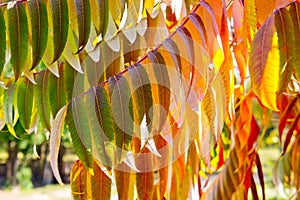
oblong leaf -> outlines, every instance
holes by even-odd
[[[31,69],[32,69],[37,65],[38,65],[42,58],[44,54],[46,48],[48,36],[48,19],[46,7],[46,1],[44,0],[32,0],[28,2],[28,7],[30,15],[31,26],[32,48],[32,62]]]
[[[46,70],[42,70],[44,71],[39,72],[36,78],[35,93],[35,95],[36,105],[40,121],[45,128],[49,131],[51,130],[50,125],[50,112],[51,108],[50,106],[49,91],[49,86],[48,82],[49,76],[50,71]]]
[[[278,111],[277,104],[277,96],[279,80],[279,54],[277,41],[277,37],[275,33],[274,21],[274,17],[272,14],[261,27],[258,31],[253,40],[249,62],[249,68],[252,85],[255,91],[263,105],[275,111]]]
[[[72,192],[72,196],[74,200],[81,200],[88,199],[87,196],[87,174],[88,174],[84,167],[83,163],[79,160],[78,160],[73,164],[72,169],[70,175],[70,184]]]
[[[23,77],[21,78],[20,78],[17,89],[17,102],[19,117],[21,123],[23,127],[27,130],[30,128],[31,119],[32,115],[33,102],[34,94],[34,86],[27,78]]]
[[[64,74],[63,71],[64,65],[62,62],[59,67],[59,73],[60,77],[58,79],[55,75],[51,74],[50,73],[48,81],[49,87],[49,96],[52,114],[55,117],[59,109],[63,107],[66,103],[65,88]]]
[[[8,22],[10,44],[11,54],[11,61],[12,63],[16,81],[18,78],[21,74],[25,66],[27,58],[28,48],[28,25],[27,18],[24,5],[20,2],[16,2],[13,7],[7,10],[7,14]]]
[[[51,0],[50,2],[52,14],[53,34],[53,43],[54,53],[53,57],[52,62],[53,63],[60,57],[65,47],[67,41],[69,25],[68,7],[67,2],[66,0]]]
[[[286,88],[291,78],[292,72],[295,67],[295,46],[294,25],[292,19],[289,13],[286,8],[279,8],[275,13],[275,21],[276,29],[278,37],[278,42],[280,54],[280,79],[278,91],[280,95]]]
[[[88,41],[90,33],[91,26],[91,14],[90,1],[88,0],[76,0],[75,3],[77,16],[78,30],[79,35],[78,42],[78,50],[76,53],[76,54],[80,52],[86,45]]]
[[[108,0],[91,0],[91,5],[92,13],[91,17],[93,22],[96,29],[97,35],[100,35],[101,33],[102,38],[104,38],[107,31],[108,26],[109,14],[109,4]]]
[[[114,172],[114,175],[116,183],[117,191],[118,195],[118,199],[123,200],[133,199],[133,186],[134,186],[132,178],[134,177],[134,173],[132,173],[125,171],[117,170],[115,168]]]
[[[63,185],[63,183],[60,176],[58,168],[58,160],[59,150],[61,142],[61,135],[62,129],[67,112],[67,106],[64,106],[58,111],[57,115],[56,115],[51,128],[50,141],[50,146],[49,144],[50,150],[50,163],[54,176],[58,182],[59,184]]]
[[[125,8],[125,0],[109,0],[109,10],[111,14],[116,25],[119,27],[122,19]]]
[[[166,122],[167,116],[168,111],[169,113],[170,101],[170,82],[167,67],[165,61],[160,52],[159,52],[155,50],[153,51],[148,53],[148,57],[152,63],[153,64],[153,68],[158,87],[159,102],[162,107],[159,111],[159,116],[160,116],[158,128],[157,132],[161,131],[161,130]]]
[[[300,56],[300,48],[298,48],[300,46],[300,4],[299,2],[295,2],[291,4],[289,11],[291,16],[293,20],[292,20],[294,27],[295,45],[293,46],[298,47],[296,48],[295,49],[295,58],[298,58],[296,59],[295,60],[295,73],[297,80],[300,80],[300,59],[298,59]]]
[[[177,42],[175,42],[171,39],[167,38],[167,39],[162,42],[162,43],[171,55],[177,71],[179,74],[179,75],[181,79],[182,63],[181,65],[180,53],[179,49],[176,43]]]
[[[194,63],[195,65],[195,57],[194,46],[194,42],[192,39],[191,33],[190,33],[188,29],[184,27],[181,27],[177,29],[177,32],[182,39],[183,39],[186,46],[187,52],[188,52],[188,56],[190,68],[190,72],[189,87],[188,91],[187,96],[189,96],[190,91],[192,87],[194,78],[195,70]]]
[[[68,106],[68,108],[66,118],[66,122],[68,127],[71,134],[72,142],[76,153],[83,165],[89,172],[90,173],[94,174],[92,167],[92,157],[91,152],[87,150],[85,146],[82,142],[80,137],[77,131],[73,117],[72,103],[71,102]]]
[[[100,87],[93,87],[93,91],[95,95],[95,108],[98,120],[102,129],[104,133],[110,141],[113,141],[114,139],[114,134],[112,117],[112,113],[109,102],[108,95],[106,91],[103,87],[99,86]]]
[[[66,93],[66,96],[67,102],[71,101],[71,100],[73,96],[73,89],[75,80],[77,75],[77,71],[73,69],[71,65],[66,61],[64,64],[63,71],[64,81],[64,85]]]
[[[195,26],[199,33],[201,37],[202,43],[205,49],[206,49],[207,35],[205,28],[205,27],[202,20],[199,15],[198,15],[195,13],[191,13],[189,16],[189,18]]]
[[[116,146],[122,150],[124,149],[129,150],[133,131],[133,114],[132,103],[129,85],[127,81],[123,76],[119,75],[115,75],[108,79],[108,84],[111,101],[112,112],[113,116],[115,133]]]
[[[4,67],[5,61],[6,42],[6,29],[5,25],[4,16],[1,9],[0,10],[0,45],[1,43],[0,48],[0,74],[1,76]]]
[[[136,120],[139,126],[140,126],[145,116],[146,118],[146,124],[148,127],[149,134],[151,131],[151,121],[153,117],[153,112],[149,109],[153,106],[152,93],[150,82],[148,76],[149,76],[143,66],[139,64],[135,64],[128,68],[128,71],[130,75],[130,78],[133,92],[134,110],[137,114]]]
[[[94,176],[92,176],[89,173],[88,176],[91,176],[91,189],[89,192],[91,193],[91,199],[96,200],[107,200],[111,199],[111,191],[112,181],[110,177],[109,178],[105,172],[99,167],[95,161],[93,163]]]
[[[15,138],[19,138],[16,133],[14,129],[14,116],[15,114],[13,108],[14,98],[16,85],[12,83],[11,83],[6,87],[9,87],[5,90],[4,91],[3,104],[4,116],[4,120],[8,129],[8,130]]]
[[[109,117],[109,113],[103,113],[105,112],[109,112],[110,108],[110,104],[108,104],[107,99],[100,99],[103,97],[98,95],[106,95],[102,90],[102,94],[100,86],[97,93],[97,87],[92,87],[87,91],[77,97],[72,99],[72,108],[74,124],[80,141],[86,150],[91,153],[96,160],[102,163],[106,167],[111,168],[115,162],[114,158],[112,158],[115,154],[115,149],[114,142],[122,139],[120,135],[119,138],[115,137],[113,130],[113,124],[111,114]],[[104,134],[104,130],[106,131]]]

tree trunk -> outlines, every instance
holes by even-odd
[[[9,185],[16,186],[17,184],[17,180],[16,175],[18,167],[18,161],[17,157],[18,151],[17,143],[14,141],[9,141],[8,144],[8,153],[9,155],[7,161],[7,175],[6,173],[7,182]]]

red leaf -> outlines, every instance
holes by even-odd
[[[263,200],[265,200],[265,192],[264,179],[264,175],[263,173],[262,166],[259,155],[257,153],[256,155],[256,159],[255,159],[257,167],[258,175],[260,182],[262,190]]]
[[[286,141],[285,139],[283,150],[282,155],[284,155],[290,142],[292,136],[294,131],[297,127],[297,123],[298,123],[300,116],[300,112],[297,117],[295,119],[293,123],[286,136]]]
[[[257,138],[260,132],[260,129],[256,121],[256,120],[252,114],[251,125],[251,130],[250,135],[248,141],[248,147],[250,150],[253,146],[253,145]]]

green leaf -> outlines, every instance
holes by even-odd
[[[1,9],[0,10],[0,45],[1,43],[0,48],[0,76],[1,76],[4,66],[5,62],[5,58],[6,44],[6,29],[5,25],[4,16]]]
[[[111,104],[114,123],[115,136],[116,146],[122,150],[124,149],[128,150],[130,148],[130,144],[133,132],[133,114],[131,94],[129,85],[127,81],[123,76],[119,75],[115,75],[108,79],[108,83],[109,91],[111,99]]]
[[[64,64],[63,73],[64,79],[64,83],[66,94],[66,96],[67,102],[71,101],[73,93],[73,89],[75,81],[77,75],[77,71],[73,69],[71,65],[66,61]]]
[[[45,128],[49,131],[50,131],[50,114],[51,106],[50,108],[49,89],[49,85],[48,81],[50,72],[49,70],[44,70],[40,72],[39,72],[36,78],[35,93],[36,105],[40,121]]]
[[[133,97],[133,108],[137,115],[135,118],[139,126],[140,126],[144,118],[144,116],[146,117],[146,121],[148,128],[149,134],[151,131],[151,121],[153,117],[153,112],[149,109],[153,106],[152,93],[150,82],[148,78],[148,75],[146,71],[142,65],[138,64],[129,67],[128,70],[130,77],[132,87]]]
[[[49,96],[52,114],[55,117],[59,109],[63,107],[66,103],[65,85],[63,69],[64,68],[64,64],[62,62],[59,67],[59,71],[60,77],[58,78],[52,74],[49,75],[49,81],[48,79],[49,89]]]
[[[300,4],[299,2],[295,2],[291,4],[289,11],[292,18],[293,26],[294,30],[295,42],[294,47],[296,47],[295,50],[295,74],[298,81],[300,80],[300,59],[298,59],[300,56],[300,18]]]
[[[68,105],[67,115],[66,118],[66,122],[68,126],[69,130],[71,134],[72,142],[76,153],[79,158],[83,164],[85,168],[90,172],[88,173],[94,173],[92,167],[92,157],[91,152],[87,150],[80,137],[78,134],[73,117],[73,110],[72,106],[74,101]]]
[[[32,69],[37,65],[38,65],[42,58],[44,54],[46,48],[48,35],[48,19],[45,0],[32,0],[28,2],[28,7],[30,15],[31,24],[32,50],[32,62],[31,69]]]
[[[294,25],[292,21],[292,19],[289,13],[286,8],[279,8],[275,13],[275,23],[278,37],[278,41],[280,54],[280,82],[278,91],[280,95],[286,88],[290,80],[292,73],[292,72],[295,67],[295,46]]]
[[[158,84],[158,90],[159,102],[162,107],[159,109],[159,113],[158,114],[160,118],[159,119],[158,131],[157,129],[156,131],[160,132],[166,122],[167,118],[167,114],[169,113],[170,101],[170,82],[167,67],[165,61],[160,52],[159,52],[155,50],[153,51],[148,53],[148,56],[153,65],[153,70],[155,75],[156,81],[157,86]]]
[[[91,0],[91,5],[92,13],[91,18],[92,16],[92,21],[96,29],[97,35],[102,35],[102,38],[104,38],[107,31],[108,26],[109,14],[109,4],[108,0]]]
[[[95,95],[95,108],[98,120],[100,124],[100,126],[107,138],[111,141],[115,140],[114,139],[114,133],[113,126],[112,113],[109,102],[108,95],[105,89],[101,86],[97,87],[93,87],[93,91]]]
[[[75,3],[77,16],[78,30],[79,34],[78,43],[78,50],[76,53],[76,54],[83,50],[87,43],[89,38],[91,26],[91,14],[90,1],[88,0],[76,0]]]
[[[4,120],[8,129],[8,130],[12,136],[13,135],[15,138],[19,138],[16,134],[14,128],[14,117],[16,116],[13,116],[15,113],[13,109],[14,98],[15,90],[15,85],[12,83],[10,83],[7,87],[6,91],[5,89],[4,92],[3,104],[4,116]]]
[[[73,99],[72,100],[72,105],[73,117],[75,125],[76,125],[77,133],[82,143],[86,149],[92,153],[93,157],[107,167],[112,167],[112,156],[114,156],[114,152],[113,143],[115,139],[113,129],[112,114],[109,115],[110,106],[108,103],[108,99],[105,99],[105,96],[100,95],[105,95],[104,91],[98,90],[98,94],[96,87],[92,87],[87,91]]]
[[[29,130],[31,121],[33,104],[34,90],[34,86],[27,78],[23,77],[22,76],[19,80],[19,82],[17,88],[17,104],[19,116],[20,121],[25,130]]]
[[[53,33],[53,34],[54,56],[52,60],[53,64],[61,55],[65,47],[67,41],[69,25],[68,10],[67,0],[51,0],[50,2],[52,13]]]
[[[58,160],[59,150],[61,142],[61,135],[62,129],[67,112],[67,106],[65,106],[60,109],[55,117],[55,118],[52,125],[50,137],[50,146],[49,144],[50,150],[50,162],[51,166],[54,176],[58,182],[59,184],[63,185],[63,183],[60,176],[58,168]]]
[[[12,63],[15,76],[16,81],[21,74],[25,66],[27,58],[28,48],[28,24],[25,9],[23,3],[19,2],[16,2],[13,7],[7,10],[8,23],[10,44],[11,54],[11,61]]]

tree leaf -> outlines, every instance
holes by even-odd
[[[46,1],[44,0],[32,0],[28,2],[28,7],[30,15],[31,26],[32,50],[32,61],[31,70],[37,66],[35,65],[38,65],[42,58],[44,54],[46,48],[48,35],[48,19],[46,7]]]
[[[28,48],[28,26],[26,14],[24,5],[20,2],[16,2],[13,7],[7,10],[7,14],[8,22],[10,44],[11,54],[11,61],[12,63],[16,81],[18,78],[21,74],[25,66],[27,58]]]
[[[72,193],[73,199],[76,200],[83,200],[87,199],[87,174],[88,174],[84,167],[84,164],[79,160],[77,160],[73,165],[70,175],[70,182]]]
[[[216,138],[213,139],[217,139],[219,135],[222,131],[224,122],[225,114],[225,92],[221,76],[219,73],[211,83],[201,104],[202,110],[207,117],[210,125],[210,130],[211,134]]]
[[[125,8],[125,1],[127,0],[109,0],[109,10],[117,27],[119,27],[122,19]]]
[[[78,43],[78,51],[74,54],[76,54],[83,50],[87,43],[89,38],[91,26],[91,12],[90,1],[88,0],[76,0],[75,3],[77,16],[78,30],[79,34]]]
[[[263,200],[265,200],[265,190],[264,177],[262,165],[260,159],[259,154],[256,153],[256,157],[255,161],[257,166],[258,175],[260,182],[262,190],[262,194]]]
[[[290,115],[293,111],[295,107],[294,107],[298,99],[298,97],[294,97],[293,99],[289,101],[287,105],[285,105],[285,108],[281,113],[280,119],[278,125],[278,129],[280,143],[282,141],[282,137],[283,131],[288,121],[291,117]]]
[[[125,171],[117,170],[115,168],[114,172],[116,183],[117,190],[118,194],[118,199],[122,200],[126,200],[133,199],[133,182],[132,178],[134,178],[134,173],[127,172],[124,170]]]
[[[61,142],[61,134],[64,122],[67,112],[67,105],[65,105],[59,110],[52,124],[50,138],[50,146],[49,144],[50,150],[50,162],[51,166],[54,176],[60,185],[63,185],[63,183],[60,176],[58,168],[58,160],[59,150]]]
[[[298,122],[300,118],[300,112],[295,118],[291,126],[286,135],[286,136],[283,148],[282,155],[284,155],[287,150],[287,149],[289,145],[295,129],[296,129]]]
[[[90,199],[97,200],[109,200],[111,197],[111,188],[112,182],[111,178],[107,176],[107,174],[103,172],[100,167],[99,167],[95,161],[93,161],[93,164],[94,176],[92,176],[89,173],[88,176],[91,176],[91,197],[93,197]]]
[[[96,29],[97,35],[100,35],[101,33],[102,38],[104,38],[107,31],[108,26],[109,14],[109,1],[107,0],[91,0],[91,7],[92,11],[91,15],[92,21]]]
[[[0,10],[0,45],[1,43],[0,48],[0,76],[1,76],[4,66],[5,62],[5,58],[6,44],[6,29],[5,25],[4,16],[1,9]]]
[[[28,131],[30,128],[32,113],[33,104],[34,92],[34,86],[27,78],[23,77],[19,80],[17,88],[17,104],[19,116],[20,121],[25,130]]]
[[[149,133],[151,133],[151,121],[153,117],[153,113],[150,109],[153,105],[152,96],[152,92],[150,82],[148,78],[148,75],[146,71],[143,66],[139,64],[135,64],[128,68],[128,71],[130,75],[131,84],[133,88],[132,87],[133,95],[133,102],[134,110],[137,114],[135,118],[138,124],[138,126],[140,126],[145,116],[148,130]]]
[[[199,15],[195,14],[196,13],[192,13],[188,16],[189,18],[195,26],[199,33],[201,37],[203,47],[206,49],[207,47],[206,48],[207,39],[207,35],[205,27],[202,20]]]
[[[19,139],[14,129],[14,118],[13,118],[15,114],[13,108],[14,99],[15,91],[16,86],[12,83],[8,84],[6,91],[5,89],[4,92],[3,105],[4,115],[4,120],[8,129],[8,130],[12,136],[13,135],[15,138]]]
[[[101,86],[97,87],[93,87],[93,91],[95,95],[95,107],[98,120],[103,131],[110,141],[113,141],[114,139],[114,133],[113,126],[112,113],[109,102],[108,95],[105,89]]]
[[[69,25],[68,7],[67,2],[66,0],[51,0],[50,2],[52,14],[53,32],[53,34],[54,56],[51,63],[54,63],[61,55],[65,47],[67,41]]]
[[[77,39],[76,35],[74,34],[72,30],[68,31],[68,37],[66,45],[66,47],[63,52],[63,56],[68,63],[77,71],[80,73],[83,73],[80,61],[79,56],[78,54],[74,54],[74,51],[75,53],[77,49],[76,44],[75,38]]]
[[[71,134],[72,142],[76,153],[80,160],[84,166],[89,172],[90,173],[94,174],[92,167],[92,157],[91,152],[87,150],[85,146],[82,142],[81,139],[78,134],[73,117],[73,110],[72,105],[74,101],[68,105],[67,117],[66,115],[66,122],[68,126],[69,130]],[[77,190],[72,190],[75,191]]]
[[[108,79],[108,86],[111,100],[111,104],[114,124],[115,136],[116,146],[122,150],[124,149],[128,150],[130,148],[130,144],[133,132],[133,114],[131,94],[129,85],[127,81],[123,76],[119,75],[115,75]]]
[[[300,48],[298,48],[300,44],[300,3],[298,2],[293,2],[290,7],[289,12],[292,18],[295,40],[294,48],[295,47],[296,47],[295,50],[295,73],[297,80],[300,80],[300,59],[298,59],[300,56]]]
[[[251,82],[255,92],[263,105],[275,111],[278,111],[277,104],[276,105],[278,87],[279,81],[279,54],[276,34],[274,34],[274,16],[270,16],[258,31],[254,38],[252,45],[251,52],[249,60],[249,67]]]
[[[148,53],[148,57],[152,63],[157,85],[158,85],[158,90],[159,102],[162,107],[159,111],[159,117],[160,115],[158,129],[157,131],[160,132],[166,122],[167,118],[167,114],[169,113],[170,101],[170,82],[166,64],[160,52],[159,52],[155,50],[153,51]]]
[[[151,160],[146,159],[144,153],[149,153],[149,150],[148,150],[144,148],[141,152],[140,156],[138,156],[136,160],[137,164],[137,166],[142,166],[143,172],[141,173],[136,173],[136,184],[138,196],[138,199],[153,199],[154,183],[154,172],[150,170],[153,164]]]
[[[278,93],[281,94],[286,88],[290,80],[292,73],[292,72],[295,67],[295,42],[294,29],[292,19],[289,13],[286,8],[279,8],[275,13],[275,22],[278,38],[278,42],[280,54],[280,73],[279,86]]]
[[[50,108],[49,89],[49,83],[48,85],[49,73],[51,73],[47,70],[42,70],[44,71],[39,72],[36,79],[35,91],[35,95],[36,105],[40,121],[45,128],[49,131],[51,130],[50,125],[50,114],[51,106]]]
[[[71,101],[73,93],[74,82],[75,82],[77,74],[77,71],[73,69],[71,65],[66,61],[64,64],[63,70],[64,84],[65,89],[66,93],[66,98],[67,102]]]
[[[186,48],[188,52],[188,56],[190,67],[190,73],[189,84],[189,88],[187,93],[187,97],[189,96],[191,88],[192,88],[194,78],[195,70],[195,66],[194,68],[195,62],[195,57],[194,46],[194,42],[192,39],[191,33],[188,30],[188,29],[183,26],[179,28],[178,27],[177,32],[182,39],[184,40],[186,47]]]
[[[4,89],[2,88],[0,88],[0,106],[2,109],[0,111],[0,130],[2,130],[5,125],[4,114],[4,100],[3,102],[4,98]]]
[[[171,55],[177,71],[179,76],[180,77],[181,77],[182,67],[180,56],[180,52],[178,47],[176,43],[172,39],[168,38],[167,39],[162,41],[162,43],[167,50],[170,54]]]
[[[244,4],[244,22],[243,26],[244,30],[244,33],[246,33],[248,32],[248,27],[246,26],[249,26],[249,35],[251,40],[252,40],[257,30],[257,19],[256,12],[255,1],[253,0],[249,0],[251,1],[245,1]],[[244,39],[245,39],[249,36],[246,34],[244,35]],[[246,43],[246,40],[245,41]]]
[[[52,74],[49,75],[48,83],[49,85],[49,96],[52,114],[55,117],[59,109],[63,107],[66,103],[65,88],[64,74],[63,71],[64,65],[62,62],[59,67],[59,73],[60,77],[58,78]]]

